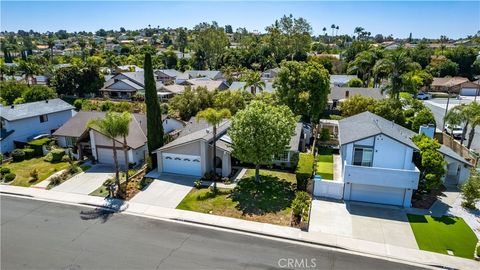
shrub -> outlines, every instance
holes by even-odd
[[[58,149],[54,149],[49,152],[52,156],[51,162],[53,163],[62,161],[62,159],[65,154],[65,150],[61,148],[56,148]]]
[[[471,176],[470,177],[461,188],[462,198],[463,196],[462,206],[466,208],[475,209],[475,205],[476,203],[480,198],[480,176],[476,171],[474,168],[471,172]]]
[[[52,140],[49,138],[40,138],[42,139],[33,140],[29,142],[28,143],[29,148],[33,149],[34,151],[34,156],[37,157],[43,156],[43,145],[49,144]]]
[[[307,192],[303,191],[298,191],[300,192],[296,192],[295,197],[292,202],[291,206],[293,214],[304,222],[308,222],[308,215],[311,199],[311,198]]]
[[[311,154],[305,153],[301,153],[300,152],[298,165],[296,170],[297,188],[299,190],[306,190],[307,183],[309,178],[311,178],[313,174],[314,160],[314,156]]]
[[[329,129],[325,128],[323,128],[321,129],[320,140],[322,141],[326,141],[330,140],[330,133]]]
[[[58,185],[62,182],[62,178],[59,176],[54,176],[49,179],[50,180],[50,184],[48,185],[52,186],[56,186]]]
[[[30,148],[24,148],[23,150],[25,154],[25,155],[24,159],[26,160],[31,159],[35,157],[35,150]]]
[[[11,155],[12,155],[13,162],[20,162],[24,160],[25,158],[25,152],[21,149],[17,149],[13,150]]]
[[[112,178],[105,180],[103,184],[102,185],[106,187],[111,185],[115,183],[115,180]]]
[[[8,168],[4,167],[0,167],[0,173],[1,175],[5,175],[11,172],[12,171]]]
[[[201,179],[197,179],[199,180],[194,181],[194,186],[196,189],[200,189],[202,185],[202,181]]]
[[[52,162],[53,156],[51,153],[49,153],[44,157],[44,161],[51,162]]]
[[[142,190],[146,187],[155,180],[152,178],[145,177],[143,178],[142,178],[138,184],[138,189]]]
[[[363,81],[361,79],[357,78],[353,78],[347,82],[347,86],[350,87],[362,87],[363,85]]]
[[[13,173],[9,173],[7,174],[6,174],[4,178],[5,182],[10,182],[14,180],[16,176],[17,175]]]
[[[34,169],[30,171],[30,175],[31,179],[35,181],[38,180],[38,170],[36,169]]]
[[[82,109],[82,105],[84,100],[82,99],[76,99],[73,104],[73,105],[76,109],[78,111]]]
[[[477,257],[480,257],[480,245],[478,246],[477,247],[476,251]]]

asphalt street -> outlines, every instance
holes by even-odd
[[[0,199],[1,207],[1,269],[70,269],[74,270],[91,269],[282,269],[419,269],[411,266],[390,261],[350,254],[327,249],[308,246],[193,226],[127,215],[115,214],[97,209],[5,196],[1,195]]]

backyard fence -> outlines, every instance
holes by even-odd
[[[314,184],[314,190],[313,192],[314,196],[331,198],[336,199],[342,199],[343,197],[344,183],[339,181],[327,180],[315,179]]]

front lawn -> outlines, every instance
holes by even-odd
[[[316,166],[316,174],[320,175],[324,180],[334,180],[333,173],[333,157],[332,150],[330,149],[320,148],[318,154],[317,153]]]
[[[34,158],[26,160],[19,162],[11,162],[2,166],[10,169],[12,173],[16,173],[16,177],[11,184],[17,186],[22,186],[27,187],[35,184],[42,181],[54,173],[61,170],[65,169],[69,166],[68,162],[51,163],[43,160],[43,156],[39,158]],[[35,169],[37,169],[38,173],[38,180],[36,181],[30,182],[30,172]]]
[[[413,215],[408,214],[408,218],[418,245],[420,249],[439,253],[448,254],[447,249],[453,252],[455,256],[472,259],[477,241],[477,237],[471,229],[462,218],[445,216],[438,218],[429,216]]]
[[[253,177],[243,178],[233,190],[225,189],[220,189],[216,194],[208,188],[194,189],[184,198],[176,208],[179,209],[223,216],[259,222],[286,226],[290,226],[291,214],[291,210],[290,206],[294,196],[294,185],[289,181],[270,176],[262,176],[262,183],[256,183]],[[264,171],[265,174],[270,171]]]
[[[296,183],[296,175],[292,173],[285,172],[279,171],[267,170],[261,169],[260,171],[260,175],[263,176],[269,176],[278,177],[279,179],[283,179],[291,183]],[[243,177],[244,178],[254,177],[255,175],[255,169],[248,169]]]

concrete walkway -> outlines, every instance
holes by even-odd
[[[119,200],[105,199],[100,197],[69,193],[50,190],[50,191],[38,189],[13,186],[2,186],[0,188],[0,193],[13,194],[21,195],[38,199],[66,203],[89,205],[100,207],[107,207],[126,214],[130,214],[153,218],[159,218],[167,220],[183,221],[198,224],[207,225],[244,232],[246,232],[308,243],[321,245],[339,248],[356,252],[418,264],[431,265],[447,267],[458,269],[473,270],[478,270],[479,263],[475,261],[452,256],[391,245],[389,244],[379,243],[319,232],[304,232],[294,228],[255,222],[225,217],[180,210],[145,204],[132,202],[124,202]]]
[[[104,183],[108,179],[114,177],[114,170],[111,166],[103,165],[95,165],[85,172],[77,174],[70,179],[59,185],[51,189],[57,191],[74,193],[83,194],[87,195],[94,191]]]

